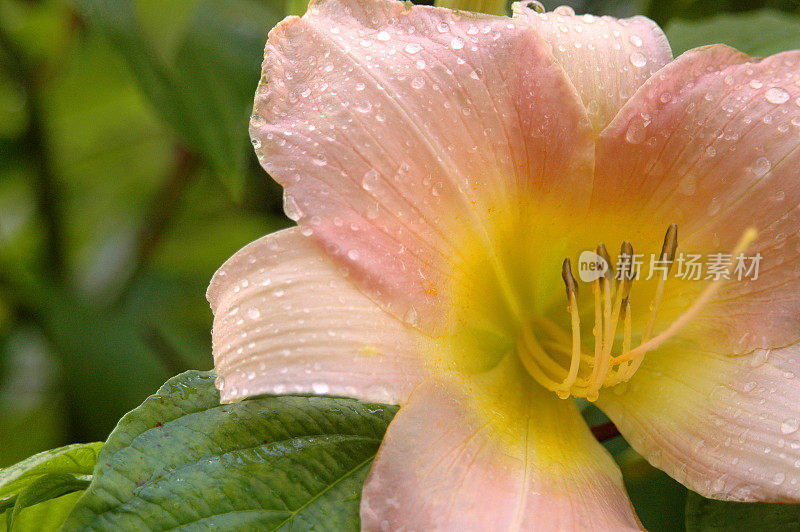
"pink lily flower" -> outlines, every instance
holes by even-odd
[[[590,399],[610,417],[635,450],[689,488],[709,497],[747,501],[800,502],[800,103],[800,51],[757,60],[721,44],[692,50],[674,60],[663,32],[648,18],[577,17],[568,7],[547,14],[517,3],[513,18],[485,16],[386,0],[317,0],[303,18],[289,17],[270,32],[251,124],[252,142],[265,169],[285,188],[285,210],[298,226],[269,235],[243,248],[218,270],[207,293],[214,312],[214,359],[223,403],[258,394],[322,394],[402,405],[386,435],[365,486],[361,506],[362,527],[369,530],[639,529],[614,460],[592,436],[572,397]],[[716,272],[687,278],[687,253],[717,259]],[[636,252],[664,268],[663,274],[633,278]],[[736,260],[757,258],[759,271],[743,277]]]

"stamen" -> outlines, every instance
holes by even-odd
[[[659,347],[667,340],[676,334],[688,323],[700,313],[705,306],[713,297],[722,285],[725,277],[729,276],[734,265],[729,265],[726,276],[721,276],[713,280],[709,284],[691,306],[666,329],[651,339],[641,344],[636,348],[615,358],[614,363],[635,359],[648,351]],[[753,228],[748,228],[730,255],[735,257],[744,252],[757,237],[757,231]]]
[[[578,298],[578,285],[572,273],[570,259],[565,259],[562,266],[562,277],[565,285],[572,330],[571,337],[556,324],[542,318],[533,322],[544,334],[541,342],[530,328],[524,329],[520,344],[520,359],[532,377],[543,386],[565,399],[572,395],[584,397],[591,401],[596,400],[602,387],[612,386],[629,380],[640,367],[647,352],[657,348],[677,333],[703,310],[729,276],[734,265],[729,265],[727,272],[709,283],[687,310],[664,330],[653,337],[657,314],[663,297],[667,279],[675,259],[677,247],[677,226],[673,223],[667,230],[659,257],[663,268],[655,292],[648,319],[638,346],[632,349],[632,315],[630,295],[633,282],[637,275],[632,247],[629,242],[622,242],[619,258],[620,269],[615,283],[611,280],[614,276],[610,258],[604,245],[597,246],[598,261],[605,260],[600,276],[592,282],[594,305],[594,356],[582,352]],[[749,228],[741,237],[731,255],[737,256],[747,249],[757,237],[755,229]],[[621,354],[612,357],[618,325],[622,321]],[[569,356],[569,368],[564,366]]]
[[[561,388],[557,393],[563,400],[570,396],[570,390],[577,378],[581,360],[580,321],[577,302],[578,288],[571,271],[571,267],[569,258],[564,260],[562,268],[562,277],[565,283],[569,305],[569,309],[571,316],[572,340],[572,354],[569,372],[566,378],[561,384]]]
[[[642,339],[641,343],[645,343],[649,339],[655,324],[657,313],[663,294],[664,287],[673,263],[677,246],[677,225],[673,223],[670,226],[665,236],[660,257],[661,263],[666,265],[666,271],[663,272],[658,283],[655,296],[651,308],[651,312]]]

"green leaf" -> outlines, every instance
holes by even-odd
[[[768,503],[753,503],[731,502],[708,499],[689,491],[685,511],[687,532],[702,531],[770,530],[770,532],[797,531],[800,527],[800,505]]]
[[[72,0],[93,29],[106,36],[125,58],[156,110],[182,137],[186,143],[203,156],[219,177],[239,196],[242,192],[242,179],[246,156],[249,150],[247,124],[268,31],[279,21],[283,10],[282,2],[258,2],[254,0],[199,0],[193,3],[182,3],[180,23],[173,26],[171,17],[162,16],[155,19],[164,25],[160,28],[154,27],[154,19],[142,17],[139,12],[147,10],[146,4],[138,7],[130,0]]]
[[[98,452],[104,443],[101,442],[86,444],[74,444],[39,453],[15,465],[0,470],[0,500],[19,492],[32,483],[46,475],[55,474],[87,475],[92,473],[95,466]]]
[[[188,525],[229,530],[304,528],[357,530],[360,493],[368,469],[396,407],[362,403],[351,399],[291,396],[258,398],[220,406],[212,372],[189,371],[169,380],[159,391],[122,419],[100,454],[93,482],[64,525],[65,530],[101,529],[110,530],[147,528],[164,529]]]
[[[479,12],[484,13],[498,15],[504,15],[508,14],[508,4],[507,0],[436,0],[435,3],[436,6],[465,11]]]
[[[6,511],[7,520],[0,520],[0,530],[10,529],[13,522],[13,531],[33,531],[56,530],[68,515],[80,494],[71,493],[84,490],[89,482],[85,477],[92,474],[102,442],[86,444],[75,444],[39,453],[19,463],[0,470],[0,512]]]
[[[684,522],[684,512],[687,489],[664,472],[654,467],[633,449],[629,448],[615,456],[623,475],[626,488],[629,496],[638,516],[645,528],[651,532],[669,532],[683,530]]]
[[[689,49],[709,44],[720,43],[729,45],[753,56],[767,56],[783,51],[800,48],[800,17],[765,9],[739,14],[725,14],[695,21],[676,20],[668,25],[665,31],[673,50],[675,56]]]
[[[73,475],[64,473],[52,473],[41,476],[29,484],[17,495],[13,509],[7,515],[7,528],[12,532],[16,529],[15,522],[23,509],[73,492],[85,490],[91,481],[84,478],[78,478]]]

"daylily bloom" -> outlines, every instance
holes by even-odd
[[[285,189],[285,210],[298,226],[271,234],[243,248],[218,271],[207,293],[214,312],[214,356],[222,402],[259,394],[324,394],[402,405],[383,442],[363,491],[361,514],[364,529],[638,529],[617,465],[585,424],[574,397],[591,400],[610,417],[635,450],[689,488],[709,497],[748,501],[800,502],[800,132],[800,52],[789,52],[757,60],[721,44],[692,50],[674,60],[664,34],[650,19],[577,16],[567,7],[546,14],[526,4],[514,5],[514,18],[479,15],[386,0],[317,0],[302,18],[290,17],[270,32],[250,132],[261,163]],[[718,258],[717,274],[696,279],[679,276],[681,252]],[[638,253],[669,271],[635,279],[631,260]],[[734,261],[741,257],[761,257],[759,275],[737,279]],[[586,265],[595,278],[581,281],[575,266],[586,250],[595,253]]]

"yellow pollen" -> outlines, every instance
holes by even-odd
[[[533,322],[544,335],[541,340],[527,327],[521,335],[518,351],[522,363],[537,382],[563,399],[573,396],[595,401],[601,388],[617,385],[630,379],[641,365],[647,352],[657,348],[675,335],[702,311],[729,277],[734,265],[729,265],[726,275],[718,276],[707,285],[693,303],[676,319],[662,331],[654,336],[657,314],[663,298],[666,281],[676,255],[677,241],[677,226],[673,223],[667,230],[659,259],[663,268],[659,276],[649,315],[638,346],[632,347],[632,314],[630,293],[636,273],[633,267],[633,248],[628,242],[623,243],[620,253],[620,270],[615,278],[608,253],[602,243],[597,249],[598,263],[605,261],[605,269],[601,268],[599,277],[591,282],[594,302],[593,356],[584,352],[581,338],[578,302],[578,286],[573,276],[569,259],[565,259],[562,269],[571,321],[571,338],[558,325],[543,318],[538,318]],[[741,236],[730,256],[737,256],[745,251],[757,237],[756,229],[749,228]],[[613,355],[618,326],[622,323],[621,353]],[[560,359],[554,359],[551,354],[559,355]]]

